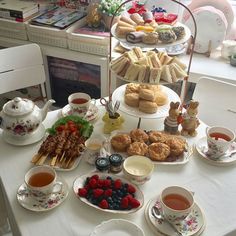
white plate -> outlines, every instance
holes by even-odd
[[[139,188],[135,185],[129,181],[121,177],[116,175],[98,172],[92,172],[92,173],[77,177],[74,182],[73,185],[73,190],[76,196],[83,202],[89,206],[90,206],[96,209],[100,210],[104,212],[116,213],[123,214],[128,214],[133,213],[141,209],[144,203],[144,198],[143,194]],[[100,177],[98,178],[105,178],[108,176],[112,177],[113,180],[119,179],[123,182],[121,183],[127,183],[134,186],[136,190],[135,194],[135,198],[140,202],[140,206],[138,208],[134,208],[130,210],[117,210],[103,209],[91,203],[85,198],[78,196],[78,189],[83,187],[87,177],[90,177],[95,174],[96,174]]]
[[[188,8],[192,11],[197,8],[206,6],[210,6],[214,7],[219,10],[223,12],[226,18],[228,23],[228,25],[229,29],[234,20],[234,12],[231,3],[227,0],[193,0],[188,6]],[[183,14],[183,19],[187,18],[189,14],[186,9]],[[208,26],[207,28],[209,28]]]
[[[139,110],[138,108],[129,106],[125,103],[124,98],[126,86],[126,84],[123,85],[119,87],[113,92],[112,97],[113,100],[120,100],[120,105],[119,109],[124,112],[132,116],[138,117],[141,118],[151,119],[158,118],[162,118],[168,115],[169,109],[169,105],[171,101],[176,102],[181,102],[179,96],[171,89],[167,87],[160,85],[163,91],[167,94],[168,98],[168,103],[162,106],[158,107],[158,109],[156,113],[150,114],[145,113],[140,111]]]
[[[171,165],[169,166],[176,165],[182,165],[187,164],[190,158],[193,153],[193,147],[186,144],[186,147],[187,151],[185,151],[179,158],[174,161],[153,161],[153,164],[156,165]],[[108,151],[109,152],[112,154],[118,153],[122,155],[125,158],[129,157],[127,156],[129,155],[125,152],[118,152],[113,149],[111,145]],[[120,133],[127,134],[129,134],[129,132],[125,132],[113,131],[111,134],[110,139],[110,141],[112,137]]]
[[[215,49],[222,43],[225,38],[227,28],[228,24],[226,19],[223,13],[219,10],[211,6],[204,6],[206,7],[195,8],[192,12],[196,21],[197,27],[197,34],[195,44],[194,51],[200,53],[204,53],[208,51],[209,49],[209,43],[211,40],[211,50]],[[194,26],[193,21],[191,17],[184,19],[184,23],[190,28],[193,33],[194,31]],[[205,26],[207,22],[207,27],[205,27]]]
[[[208,138],[204,137],[200,139],[199,139],[196,144],[196,149],[199,154],[200,154],[199,157],[206,161],[210,164],[220,166],[228,166],[234,164],[236,164],[236,153],[231,156],[232,157],[226,156],[222,156],[218,158],[220,159],[214,160],[210,158],[210,157],[206,155],[207,149],[207,139]],[[229,152],[236,149],[236,144],[234,141],[230,147]]]
[[[11,135],[7,132],[3,131],[3,138],[7,143],[18,146],[23,146],[35,143],[39,141],[44,137],[45,133],[45,128],[42,123],[38,128],[33,134],[24,136],[22,137],[18,137]]]
[[[67,183],[66,183],[63,179],[59,178],[57,179],[63,183],[62,191],[59,193],[52,194],[47,197],[36,198],[32,196],[31,192],[30,194],[25,183],[20,186],[17,192],[17,199],[20,205],[26,209],[33,211],[38,212],[48,211],[53,209],[61,204],[67,198],[69,191]]]
[[[151,50],[151,49],[160,47],[162,48],[168,46],[172,46],[180,44],[187,42],[190,37],[191,37],[191,32],[189,28],[185,25],[179,22],[178,22],[173,26],[181,26],[185,28],[185,36],[181,39],[169,44],[159,43],[154,45],[150,45],[142,43],[135,43],[135,44],[127,42],[128,41],[124,38],[119,38],[116,33],[116,31],[117,23],[112,26],[111,31],[112,35],[118,40],[123,43],[125,43],[126,47],[131,47],[127,49],[131,49],[135,45],[136,47],[145,48],[145,50]]]
[[[177,230],[183,234],[185,236],[197,236],[201,234],[204,231],[206,223],[204,214],[202,210],[196,202],[192,211],[187,217],[184,221],[177,220],[173,223]],[[152,214],[152,208],[155,204],[160,210],[161,208],[159,198],[159,196],[150,200],[147,205],[145,211],[145,217],[148,223],[152,229],[156,232],[158,232],[164,235],[171,236],[176,235],[176,234],[172,228],[165,221],[161,220],[157,220]]]
[[[97,106],[93,104],[92,103],[86,115],[87,116],[83,118],[88,121],[92,121],[96,119],[98,116],[99,111]],[[68,104],[62,108],[61,113],[62,116],[65,117],[69,115],[73,115],[73,113],[71,109],[70,110],[70,105]]]
[[[158,47],[160,48],[152,47],[154,48],[148,47],[150,48],[143,47],[140,49],[144,52],[155,49],[155,48],[159,51],[163,51],[167,53],[168,55],[173,56],[182,54],[186,52],[187,48],[187,43],[182,43],[177,45],[162,47],[164,48]],[[120,45],[124,48],[130,50],[136,47],[136,44],[135,44],[131,46],[129,43],[125,42],[120,42]]]
[[[142,229],[140,228],[135,224],[127,220],[119,219],[110,219],[112,220],[105,221],[98,225],[90,235],[91,236],[135,236],[144,236],[144,233]]]

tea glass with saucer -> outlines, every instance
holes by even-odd
[[[181,235],[188,236],[196,236],[201,235],[201,234],[204,230],[206,225],[205,216],[203,211],[200,207],[197,202],[195,202],[191,212],[189,214],[184,220],[177,219],[171,223],[176,229],[179,232],[183,234]],[[154,232],[158,232],[158,235],[161,234],[165,235],[170,236],[176,235],[175,231],[169,224],[166,220],[162,219],[157,219],[153,216],[152,211],[153,206],[157,207],[162,213],[162,207],[160,201],[160,195],[158,195],[158,196],[150,200],[147,204],[145,211],[145,217],[149,226]]]
[[[192,192],[182,187],[178,186],[171,186],[166,188],[161,192],[160,197],[160,202],[162,209],[164,217],[171,223],[177,220],[183,220],[189,215],[193,208],[194,204],[194,198]]]
[[[206,153],[207,156],[212,159],[215,160],[219,159],[219,157],[223,156],[229,149],[232,144],[235,140],[235,133],[229,129],[224,127],[219,127],[213,126],[215,127],[208,127],[206,128],[207,144],[208,149]]]
[[[89,109],[91,106],[96,104],[96,99],[91,98],[89,94],[83,93],[72,93],[68,98],[68,103],[73,114],[78,115],[82,117],[86,116],[87,112],[89,111]]]
[[[63,183],[57,180],[57,175],[55,170],[49,166],[38,166],[31,168],[25,175],[24,182],[27,187],[30,194],[36,198],[40,198],[50,196],[51,194],[55,194],[61,192]]]
[[[30,169],[25,175],[25,180],[23,184],[19,188],[17,192],[17,199],[20,205],[28,210],[40,212],[41,211],[47,211],[52,209],[60,205],[67,197],[69,192],[67,183],[62,179],[57,176],[55,170],[48,166],[37,166]],[[43,182],[50,182],[50,183],[37,187],[36,184],[41,185]]]

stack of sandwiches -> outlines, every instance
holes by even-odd
[[[118,58],[111,61],[111,70],[117,75],[121,77],[125,80],[132,82],[133,81],[144,83],[159,84],[161,80],[170,83],[175,82],[180,79],[182,79],[187,76],[186,70],[186,65],[180,61],[177,57],[170,57],[167,53],[163,52],[159,52],[157,53],[153,51],[149,51],[145,53],[138,47],[136,47],[129,51],[130,52],[126,52]]]

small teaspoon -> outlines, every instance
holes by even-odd
[[[170,225],[172,229],[176,232],[178,236],[183,236],[182,233],[179,232],[174,226],[175,225],[173,225],[166,219],[164,217],[160,210],[155,206],[153,206],[151,212],[152,210],[152,215],[157,219],[161,220],[162,219],[164,221],[169,224],[169,227]]]

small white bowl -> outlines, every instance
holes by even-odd
[[[143,156],[135,155],[133,156],[127,157],[123,163],[123,172],[126,178],[127,178],[133,183],[137,185],[139,185],[143,184],[149,180],[150,180],[154,167],[154,165],[152,161],[148,158]]]

